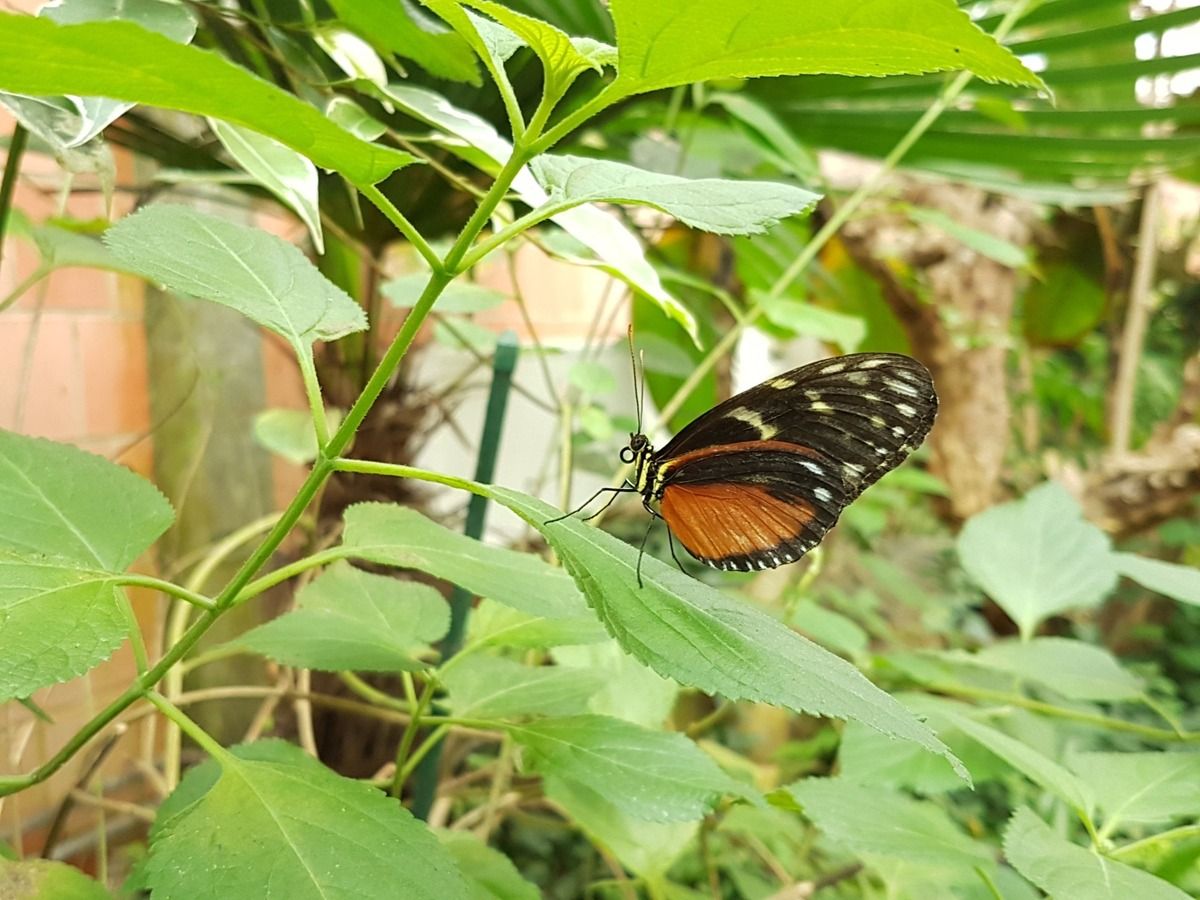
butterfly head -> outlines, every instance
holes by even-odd
[[[638,432],[631,433],[629,443],[620,453],[620,458],[624,463],[635,465],[635,474],[632,482],[638,491],[644,493],[647,485],[653,477],[653,460],[654,450],[645,434]]]

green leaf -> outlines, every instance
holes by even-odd
[[[1200,605],[1200,570],[1192,567],[1144,557],[1134,554],[1119,552],[1112,555],[1118,573],[1132,579],[1146,588],[1190,605]]]
[[[561,97],[580,74],[590,69],[601,70],[596,61],[579,50],[568,35],[545,21],[517,12],[490,0],[464,0],[468,5],[490,16],[515,34],[534,51],[543,64],[546,84],[544,91],[547,96],[553,98]]]
[[[325,111],[328,118],[351,133],[365,141],[374,141],[387,132],[387,126],[369,114],[357,103],[341,95],[335,95],[326,104]]]
[[[648,728],[661,728],[670,716],[680,690],[676,683],[659,675],[622,650],[612,638],[584,646],[560,646],[554,649],[552,656],[559,665],[599,674],[602,678],[602,687],[591,696],[585,706],[578,707],[574,712],[583,711],[620,718]]]
[[[713,760],[682,734],[649,730],[619,719],[591,714],[506,726],[513,739],[523,747],[522,761],[527,768],[598,793],[628,815],[655,822],[681,822],[702,819],[726,793],[742,797],[754,796],[750,790],[724,773]]]
[[[782,219],[812,211],[821,195],[781,182],[736,181],[721,179],[691,179],[654,172],[616,162],[563,155],[543,154],[530,162],[530,169],[548,194],[546,206],[558,209],[587,203],[606,202],[649,206],[669,214],[691,227],[720,234],[742,235],[762,233]]]
[[[355,184],[374,184],[398,168],[417,160],[410,154],[361,141],[328,120],[319,110],[209,51],[181,45],[129,22],[108,21],[65,26],[25,15],[0,14],[0,89],[32,95],[61,94],[94,95],[210,116],[258,131],[305,155],[318,166],[340,172]]]
[[[266,449],[294,463],[303,465],[312,462],[316,457],[318,449],[312,416],[307,411],[277,408],[265,410],[255,416],[253,428],[255,439]],[[330,431],[336,430],[341,418],[341,410],[331,407],[326,410],[326,419]]]
[[[449,853],[468,880],[471,900],[541,900],[542,895],[536,886],[525,880],[510,859],[502,853],[488,846],[470,832],[439,830],[435,833],[442,845]]]
[[[1069,766],[1083,781],[1091,786],[1097,808],[1104,813],[1109,827],[1122,823],[1154,823],[1185,816],[1195,819],[1200,816],[1200,752],[1078,752],[1069,757]]]
[[[509,659],[474,654],[447,666],[440,679],[449,692],[450,705],[455,715],[463,717],[504,719],[530,715],[563,716],[575,713],[586,707],[589,698],[601,688],[603,680],[601,673],[554,666],[525,666]]]
[[[1004,850],[1008,861],[1023,875],[1054,898],[1065,900],[1085,897],[1089,900],[1126,900],[1135,896],[1139,900],[1184,900],[1188,895],[1168,883],[1149,874],[1108,858],[1093,850],[1073,844],[1055,832],[1027,807],[1021,807],[1014,814],[1005,833]]]
[[[618,75],[612,90],[621,96],[710,79],[803,74],[882,75],[968,69],[985,80],[1040,87],[1043,83],[1012,54],[979,29],[952,0],[900,3],[893,0],[846,4],[809,0],[769,0],[748,6],[723,0],[666,0],[651,5],[632,0],[614,0],[609,7],[616,25],[619,56]]]
[[[1142,695],[1142,684],[1136,676],[1122,668],[1115,658],[1104,649],[1072,639],[1053,637],[1041,637],[1026,641],[1003,641],[982,649],[971,658],[973,662],[991,669],[1008,673],[1051,689],[1071,700],[1119,701],[1136,699]]]
[[[180,205],[154,204],[120,221],[105,233],[105,242],[116,257],[144,277],[158,282],[177,293],[226,305],[287,339],[299,354],[309,354],[312,341],[331,340],[367,328],[364,312],[349,296],[326,279],[294,245],[264,231],[240,225]]]
[[[891,788],[907,788],[923,795],[933,795],[955,790],[962,786],[962,782],[945,759],[922,751],[914,745],[897,747],[889,738],[857,722],[848,722],[843,730],[838,748],[838,774],[846,781],[864,785],[879,785]],[[981,774],[972,768],[973,775],[978,779]],[[962,753],[955,747],[957,755],[962,759]],[[971,760],[965,760],[969,768]]]
[[[473,646],[547,649],[554,647],[581,645],[611,640],[603,628],[586,607],[582,608],[580,616],[547,618],[534,617],[484,597],[476,607],[468,625],[469,643]]]
[[[550,618],[574,618],[586,613],[583,600],[568,575],[532,555],[487,545],[441,526],[410,508],[384,503],[358,503],[346,509],[343,542],[358,558],[385,565],[417,569],[458,584],[475,594],[488,597],[529,614]]]
[[[58,559],[31,552],[13,552],[0,548],[0,701],[29,695],[39,688],[81,675],[110,657],[126,638],[127,628],[118,588],[104,572],[89,572],[78,561]]]
[[[487,488],[489,495],[515,512],[546,537],[607,629],[630,654],[660,674],[710,693],[774,704],[798,712],[859,720],[885,733],[946,756],[966,780],[967,773],[939,739],[898,702],[869,682],[854,666],[814,644],[746,602],[739,602],[649,556],[641,560],[642,586],[637,583],[638,550],[612,536],[572,518],[546,525],[558,512],[536,499],[502,487]]]
[[[298,595],[296,609],[247,632],[233,642],[287,665],[331,671],[350,670],[383,672],[416,671],[429,667],[416,657],[430,654],[429,644],[442,638],[449,628],[449,608],[443,596],[430,586],[358,570],[344,563],[336,563],[303,588]]]
[[[1048,482],[1029,492],[1024,499],[992,508],[971,518],[958,538],[958,554],[965,570],[1005,611],[1019,627],[1023,636],[1031,636],[1041,621],[1051,615],[1068,609],[1098,605],[1115,586],[1116,577],[1108,536],[1084,519],[1079,503],[1058,483]]]
[[[128,271],[109,252],[100,240],[67,228],[48,222],[32,228],[30,235],[42,257],[42,265],[48,269],[71,267],[95,268],[113,271]]]
[[[101,884],[67,863],[41,859],[9,860],[0,854],[0,897],[16,900],[111,900],[112,896]]]
[[[843,778],[809,778],[788,787],[788,792],[802,805],[805,815],[831,840],[857,854],[874,854],[950,866],[988,866],[994,854],[991,848],[970,838],[952,822],[943,808],[874,786],[857,785]]]
[[[81,569],[123,572],[170,526],[174,515],[164,496],[151,484],[125,468],[74,447],[0,430],[0,546],[36,557],[51,551],[57,558],[79,564]]]
[[[826,608],[815,602],[805,600],[796,604],[789,617],[789,624],[821,645],[829,647],[839,653],[853,657],[866,651],[870,642],[869,634],[854,620],[840,613]]]
[[[764,315],[773,324],[799,335],[809,336],[822,341],[835,344],[845,352],[855,352],[866,337],[866,324],[862,318],[825,309],[810,302],[799,301],[788,297],[776,297],[756,289],[751,289],[752,302],[762,306]]]
[[[210,118],[209,123],[219,141],[242,169],[296,213],[308,229],[318,254],[324,254],[324,242],[320,218],[317,169],[308,158],[273,139],[254,131]]]
[[[569,382],[587,396],[596,396],[611,393],[616,389],[616,380],[610,368],[602,363],[584,360],[573,363],[568,373]]]
[[[1033,264],[1028,250],[987,232],[963,226],[945,213],[936,209],[907,206],[904,211],[913,222],[929,225],[940,230],[982,256],[1005,266],[1016,269],[1027,269]]]
[[[435,303],[435,311],[444,314],[470,314],[494,308],[502,304],[506,298],[501,292],[459,278],[447,286]],[[429,275],[425,273],[412,273],[384,282],[381,291],[396,307],[407,308],[414,307],[428,283]]]
[[[1052,263],[1045,268],[1041,278],[1031,280],[1022,297],[1023,308],[1022,321],[1026,337],[1033,343],[1054,346],[1071,346],[1084,338],[1103,320],[1108,301],[1107,291],[1102,283],[1075,266],[1067,263]]]
[[[413,60],[434,76],[479,86],[481,81],[473,52],[461,37],[443,26],[439,21],[431,19],[407,0],[330,0],[339,21],[368,41],[379,50]]]
[[[595,254],[601,268],[620,278],[661,306],[665,312],[681,324],[694,339],[697,326],[686,309],[665,290],[656,272],[646,259],[640,240],[615,217],[603,210],[591,206],[566,210],[552,217],[553,221]],[[385,98],[413,116],[458,140],[447,144],[447,148],[493,175],[512,154],[512,145],[498,134],[490,124],[476,115],[454,107],[438,94],[412,85],[389,84],[383,92]],[[541,206],[548,199],[545,192],[526,167],[513,181],[513,189],[523,202],[533,208]],[[580,265],[597,265],[597,261],[586,256],[559,253],[559,257]],[[466,142],[475,152],[463,153],[459,142]],[[481,166],[480,151],[484,158]]]
[[[1058,763],[1026,744],[998,730],[965,715],[945,709],[941,714],[945,720],[1030,779],[1065,802],[1080,816],[1087,815],[1092,803],[1092,794],[1087,785]]]
[[[625,814],[608,796],[608,791],[598,792],[577,784],[549,776],[544,779],[546,795],[565,810],[572,820],[598,844],[608,849],[625,867],[647,879],[662,876],[692,841],[700,825],[695,821],[665,823],[648,821]]]
[[[198,790],[187,783],[209,781],[212,786],[154,829],[145,878],[156,900],[199,900],[200,896],[230,900],[261,898],[268,882],[270,895],[297,900],[428,898],[434,900],[468,897],[468,889],[449,854],[426,827],[393,800],[371,786],[335,774],[295,746],[275,740],[240,746],[220,756],[220,775],[213,783],[210,763],[189,772],[177,791],[190,795]]]

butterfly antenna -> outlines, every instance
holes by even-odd
[[[642,374],[642,384],[643,388],[639,389],[638,358],[634,346],[632,322],[628,327],[627,334],[630,354],[637,422],[637,431],[641,434],[642,424],[642,414],[644,382],[644,370]]]

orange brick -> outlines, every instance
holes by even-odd
[[[88,316],[79,320],[78,329],[81,357],[77,364],[85,375],[86,428],[83,434],[90,436],[106,436],[141,432],[149,429],[148,379],[145,334],[140,322]]]
[[[84,377],[79,351],[78,324],[75,316],[49,312],[42,316],[37,328],[31,356],[26,357],[32,315],[10,312],[0,320],[0,415],[4,415],[4,426],[28,434],[61,440],[76,439],[86,432]],[[17,411],[23,390],[23,414],[18,422]]]

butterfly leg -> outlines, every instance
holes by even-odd
[[[636,569],[637,580],[639,589],[643,587],[643,581],[641,573],[641,564],[645,551],[645,546],[656,519],[659,516],[654,512],[639,547],[639,552]]]
[[[587,507],[598,497],[607,492],[613,495],[597,512],[587,517],[582,521],[587,521],[597,516],[615,501],[617,494],[633,492],[633,487],[606,487],[600,489],[582,504],[569,512],[546,521],[543,525],[552,524],[573,516]]]
[[[685,574],[687,573],[677,555],[676,552],[673,540],[673,535],[668,525],[668,534],[669,546],[672,557],[680,571]]]

